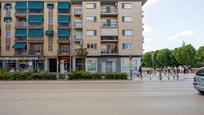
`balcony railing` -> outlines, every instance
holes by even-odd
[[[15,37],[15,41],[26,41],[27,39],[27,37]]]
[[[27,54],[32,55],[43,55],[43,49],[36,50],[32,50],[32,49],[28,51],[29,53]]]
[[[58,42],[62,43],[66,42],[66,43],[70,41],[69,37],[59,37],[58,40]]]
[[[118,22],[116,21],[109,21],[111,22],[105,21],[101,21],[101,26],[104,27],[118,27]]]
[[[101,55],[117,55],[118,53],[118,48],[116,46],[116,48],[102,49],[101,50]]]
[[[114,15],[118,14],[118,12],[117,8],[109,7],[103,7],[101,10],[101,14],[106,15]]]
[[[42,28],[44,26],[43,23],[28,23],[28,26],[31,28]]]
[[[102,36],[101,39],[103,41],[117,41],[118,39],[118,37],[116,36]]]
[[[27,27],[28,25],[28,23],[26,22],[22,22],[18,21],[20,22],[16,22],[16,27]]]
[[[43,42],[43,37],[28,37],[28,41],[33,42]]]
[[[57,25],[61,28],[67,27],[65,28],[70,27],[70,24],[68,23],[60,23]]]
[[[43,11],[45,10],[28,10],[28,13],[31,14],[43,14],[44,12]]]
[[[27,10],[16,10],[15,13],[15,15],[22,15],[20,16],[25,15],[27,14]]]
[[[76,34],[74,37],[74,39],[78,41],[82,40],[82,34]]]
[[[27,55],[27,51],[25,50],[15,50],[15,55],[22,56],[23,55]]]
[[[82,21],[75,21],[74,25],[76,29],[77,28],[82,28],[83,24],[82,25]]]
[[[77,15],[81,15],[82,13],[82,8],[75,8],[74,10],[74,14]]]
[[[58,54],[64,55],[68,55],[69,53],[69,49],[59,49],[58,52]]]

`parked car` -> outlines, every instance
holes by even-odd
[[[194,78],[194,83],[193,84],[195,89],[197,89],[200,93],[204,94],[204,68],[203,68],[199,70],[196,74]]]

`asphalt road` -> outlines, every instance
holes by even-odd
[[[192,83],[192,79],[188,80],[172,81],[108,81],[0,81],[0,115],[204,115],[204,96],[200,94],[195,90],[193,88]]]

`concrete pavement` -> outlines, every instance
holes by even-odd
[[[204,115],[204,96],[199,94],[197,91],[193,89],[192,83],[192,79],[188,80],[172,81],[102,81],[0,81],[0,115]]]

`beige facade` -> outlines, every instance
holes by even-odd
[[[93,71],[106,72],[103,68],[113,67],[112,72],[117,71],[122,71],[122,60],[128,60],[131,55],[137,61],[135,65],[140,66],[140,57],[143,52],[143,37],[142,33],[143,29],[142,19],[143,15],[142,7],[146,0],[69,0],[35,0],[36,2],[43,1],[43,7],[42,11],[32,11],[27,8],[23,15],[19,14],[16,8],[16,2],[33,2],[33,0],[1,0],[1,10],[0,14],[1,18],[1,59],[3,62],[6,57],[8,62],[13,57],[18,60],[17,57],[23,57],[31,59],[34,57],[35,63],[43,63],[44,70],[50,70],[50,64],[56,65],[55,72],[60,72],[62,67],[71,69],[71,65],[74,70],[80,70],[81,66],[85,66],[87,71]],[[37,29],[43,29],[43,37],[39,38],[31,37],[28,35],[23,42],[26,42],[26,49],[24,50],[13,48],[18,41],[16,34],[16,29],[26,29],[29,33],[29,29]],[[88,56],[84,61],[74,55],[76,49],[81,47],[81,46],[88,49]],[[43,18],[43,23],[39,25],[31,24],[28,21],[30,15],[41,15]],[[60,11],[58,7],[59,2],[69,2],[70,6],[69,11],[64,10]],[[70,16],[70,24],[59,24],[59,16],[63,17]],[[59,35],[59,29],[64,30],[70,30],[69,38]],[[51,29],[54,33],[52,37],[44,34]],[[11,10],[7,11],[5,8],[6,3],[11,5]],[[13,19],[9,24],[5,21],[5,17]],[[47,4],[53,4],[54,8],[50,11]],[[23,21],[25,22],[25,26],[22,27],[18,25]],[[57,61],[52,62],[48,61],[53,59]],[[95,65],[94,67],[89,67],[89,65]],[[36,53],[39,48],[40,52]],[[52,24],[50,24],[50,20],[52,20]],[[113,68],[117,65],[117,69]],[[41,59],[41,62],[36,61]],[[30,65],[35,65],[34,62]],[[98,61],[103,60],[102,63]],[[108,67],[109,61],[111,63]],[[20,64],[18,62],[15,66]],[[94,70],[89,70],[90,68]]]

